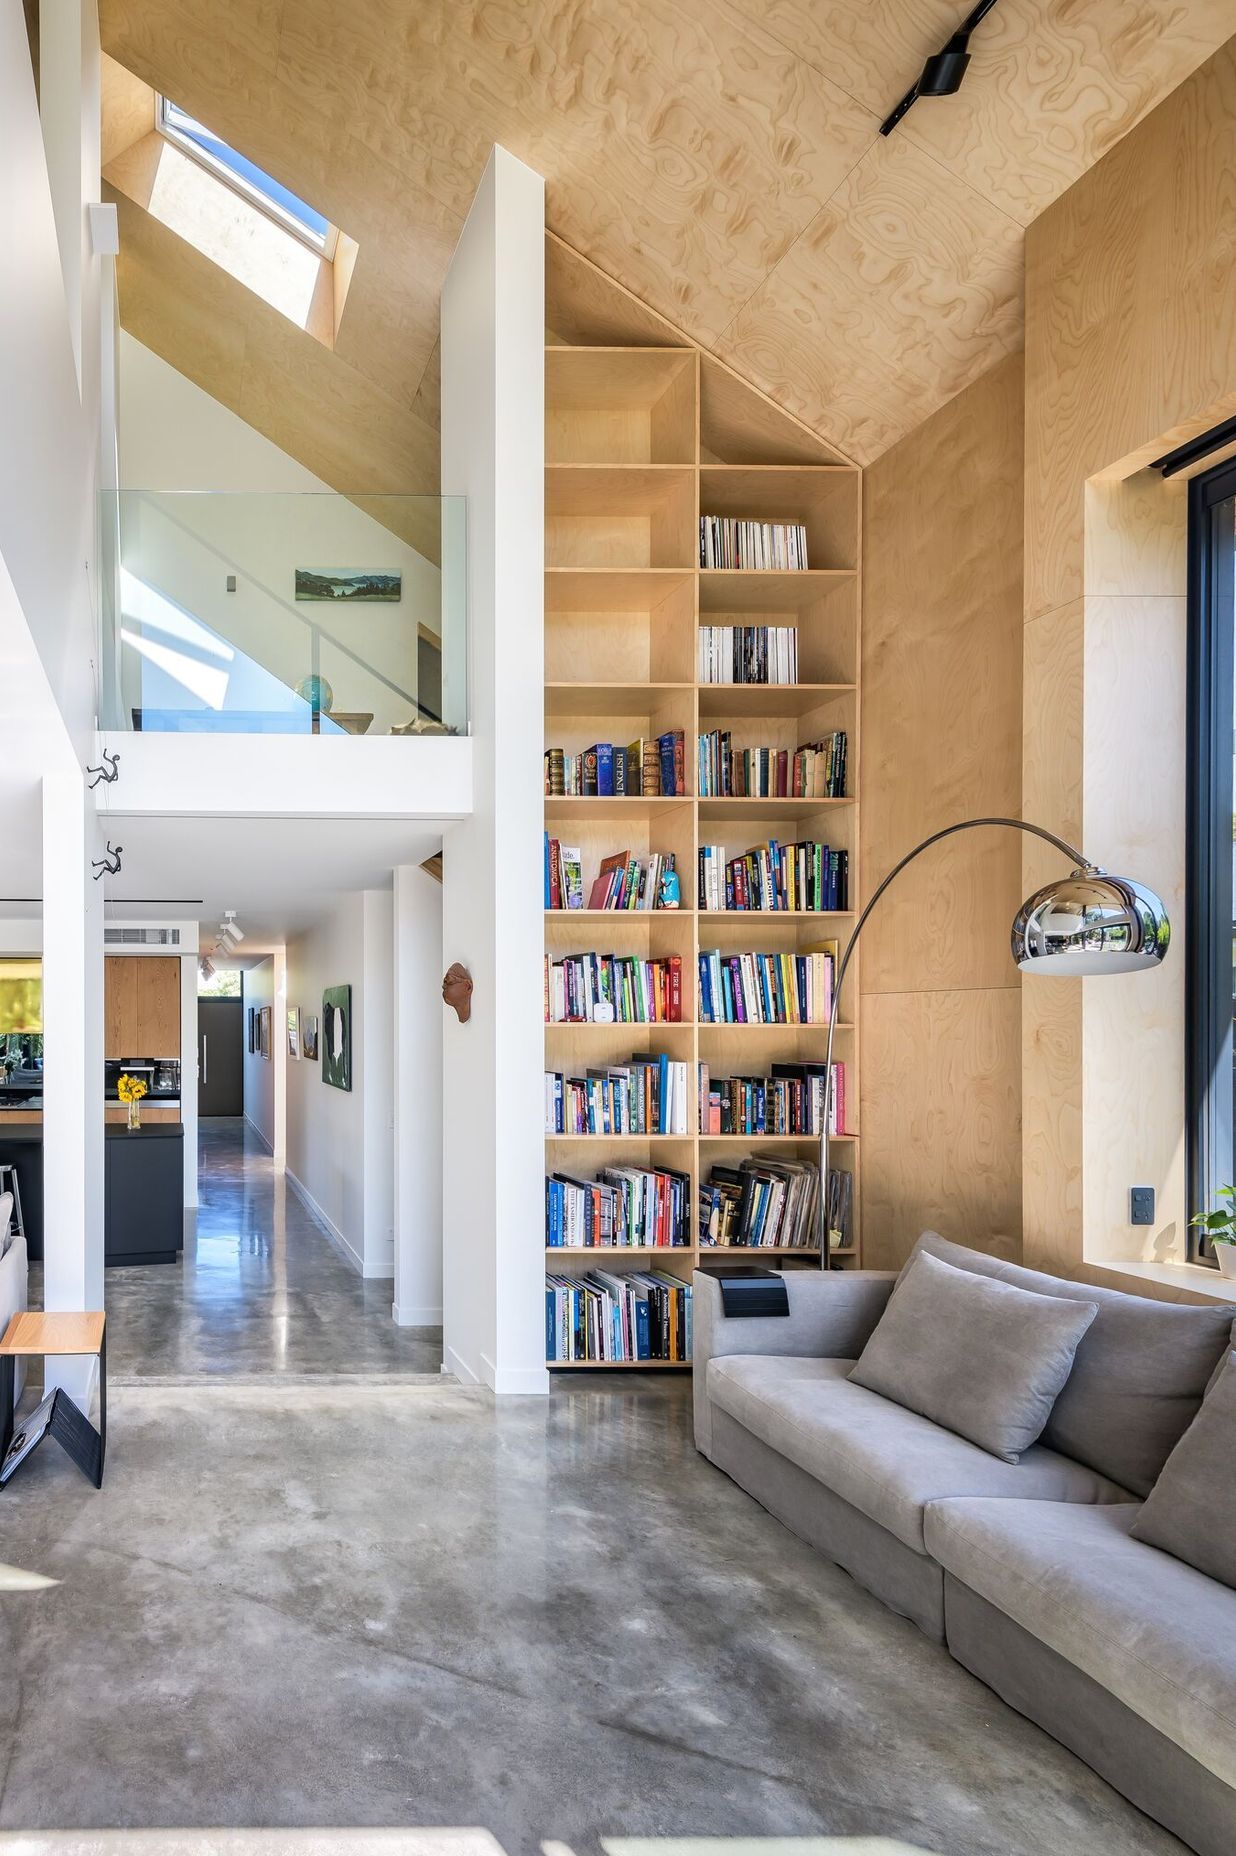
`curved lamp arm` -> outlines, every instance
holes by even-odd
[[[822,1268],[830,1267],[828,1183],[829,1169],[832,1054],[840,998],[845,978],[862,930],[874,909],[897,876],[922,853],[945,838],[970,829],[990,826],[1007,827],[1033,835],[1049,843],[1071,859],[1079,871],[1086,873],[1096,869],[1080,850],[1044,828],[1016,818],[992,816],[957,822],[930,835],[899,860],[880,883],[859,915],[839,963],[832,995],[825,1061],[825,1107],[821,1137],[819,1230]]]

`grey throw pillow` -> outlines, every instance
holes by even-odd
[[[923,1251],[900,1281],[849,1379],[965,1437],[1006,1462],[1015,1463],[1043,1431],[1056,1398],[1068,1377],[1079,1341],[1097,1314],[1096,1304],[1044,1296],[958,1269]]]
[[[1236,1482],[1232,1468],[1236,1447],[1236,1354],[1229,1353],[1222,1371],[1181,1440],[1176,1445],[1130,1531],[1133,1537],[1168,1553],[1227,1586],[1236,1589]]]

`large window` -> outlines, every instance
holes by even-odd
[[[1187,804],[1189,873],[1187,1082],[1191,1211],[1212,1210],[1217,1187],[1236,1182],[1236,1158],[1233,1019],[1236,966],[1236,878],[1233,804],[1236,737],[1236,462],[1229,462],[1194,479],[1189,486],[1189,752]],[[1210,1247],[1199,1237],[1194,1250],[1197,1262],[1214,1262]],[[1157,778],[1161,770],[1148,768],[1143,776]]]

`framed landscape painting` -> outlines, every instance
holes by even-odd
[[[259,1020],[259,1037],[260,1053],[263,1059],[269,1060],[271,1056],[271,1008],[263,1005],[260,1009]]]
[[[339,603],[395,603],[401,600],[401,572],[301,568],[295,568],[295,601],[313,601]]]
[[[305,1013],[301,1018],[301,1050],[304,1058],[311,1061],[316,1061],[318,1057],[318,1016]]]
[[[299,1006],[287,1007],[287,1037],[289,1058],[299,1060],[301,1053],[301,1018]]]
[[[352,1082],[352,990],[349,984],[325,989],[323,994],[321,1072],[323,1082],[344,1091],[351,1091]]]

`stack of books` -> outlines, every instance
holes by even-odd
[[[547,748],[544,754],[544,791],[546,796],[610,797],[615,796],[682,796],[685,792],[685,734],[678,729],[647,740],[642,738],[625,746],[599,742],[575,755],[559,747]]]
[[[588,1069],[583,1077],[548,1071],[545,1075],[545,1132],[550,1135],[688,1135],[688,1064],[662,1056],[636,1054],[625,1064]]]
[[[806,527],[802,524],[748,520],[703,514],[700,519],[700,566],[704,569],[733,569],[747,571],[804,571],[808,568]]]
[[[546,1023],[677,1023],[682,1021],[682,964],[680,956],[646,960],[634,956],[591,952],[555,960],[544,957],[544,1007]]]
[[[544,906],[547,911],[574,910],[644,911],[662,907],[662,879],[675,869],[674,853],[654,853],[642,860],[624,850],[602,860],[585,902],[581,851],[578,846],[568,846],[544,833]]]
[[[845,1133],[845,1064],[836,1060],[832,1066],[832,1096],[827,1095],[825,1066],[821,1063],[773,1063],[771,1076],[712,1078],[706,1062],[698,1065],[699,1132],[704,1136],[757,1135],[807,1137],[821,1134],[828,1099],[829,1133],[838,1137]]]
[[[793,751],[771,747],[734,749],[730,730],[711,731],[698,737],[698,789],[700,797],[844,798],[845,792],[847,741],[846,731],[835,731],[818,741],[803,744]]]
[[[806,1162],[747,1159],[735,1167],[715,1165],[707,1182],[701,1184],[699,1199],[699,1242],[703,1248],[784,1248],[818,1250],[819,1168]]]
[[[699,628],[698,655],[698,681],[703,684],[766,685],[796,684],[798,680],[798,645],[796,628],[791,626],[758,626],[704,625]]]
[[[585,1180],[560,1172],[546,1178],[546,1245],[550,1248],[683,1248],[690,1243],[690,1177],[684,1172],[619,1164],[601,1171],[594,1180]]]
[[[546,1275],[546,1341],[548,1362],[593,1361],[599,1363],[651,1361],[689,1361],[692,1347],[692,1285],[660,1271],[634,1272],[626,1276],[595,1269],[580,1277]]]
[[[827,941],[801,953],[724,953],[720,950],[702,951],[699,956],[700,1021],[715,1024],[827,1024],[832,1014],[833,985],[837,958],[837,941]]]
[[[814,841],[802,841],[786,845],[772,839],[735,858],[728,857],[724,845],[704,845],[698,851],[698,905],[701,910],[752,911],[841,912],[848,910],[848,853]]]

